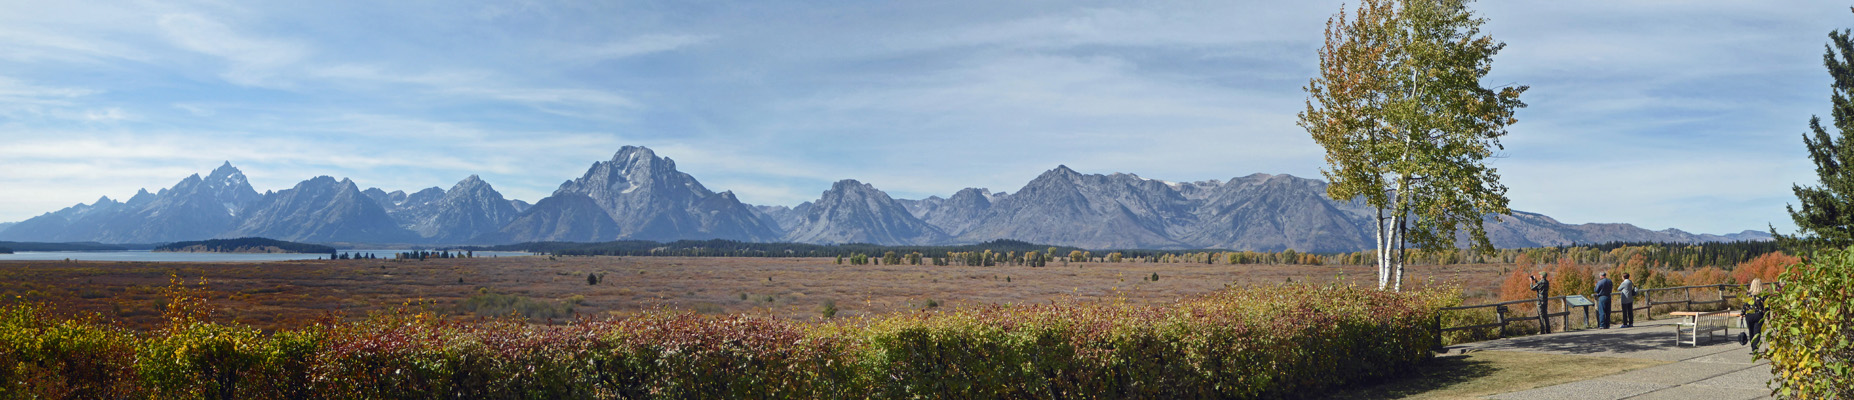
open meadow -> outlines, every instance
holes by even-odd
[[[835,305],[837,317],[890,313],[924,308],[982,304],[1031,304],[1069,299],[1123,301],[1136,304],[1161,305],[1226,287],[1293,282],[1375,284],[1375,271],[1368,266],[1160,263],[1053,262],[1044,267],[1007,266],[839,265],[827,258],[670,257],[531,257],[406,260],[319,260],[252,263],[179,263],[38,261],[0,262],[0,296],[44,302],[59,312],[93,312],[136,328],[150,328],[161,322],[165,289],[175,277],[196,288],[202,279],[220,318],[267,329],[297,327],[325,317],[352,319],[390,307],[416,303],[442,315],[495,316],[520,313],[535,321],[565,321],[580,316],[629,315],[660,308],[715,314],[742,313],[800,319],[819,319],[826,304]],[[1433,282],[1461,283],[1469,299],[1491,296],[1508,266],[1489,264],[1410,266],[1406,284],[1421,287]],[[588,284],[588,275],[599,276],[597,284]]]

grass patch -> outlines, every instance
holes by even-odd
[[[1419,399],[1476,399],[1498,394],[1520,391],[1589,379],[1669,363],[1665,361],[1606,357],[1563,355],[1523,352],[1481,351],[1460,355],[1434,358],[1412,375],[1371,386],[1345,390],[1330,394],[1329,398],[1348,399],[1383,399],[1396,398]]]
[[[502,316],[515,315],[530,319],[555,319],[569,317],[573,314],[574,307],[585,300],[580,296],[557,302],[538,300],[519,295],[499,293],[486,289],[479,289],[476,293],[464,300],[461,305],[463,309],[481,316]]]

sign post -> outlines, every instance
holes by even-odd
[[[1582,295],[1567,295],[1565,298],[1567,314],[1564,325],[1568,327],[1568,312],[1570,307],[1582,307],[1584,312],[1584,328],[1587,329],[1591,327],[1590,320],[1590,307],[1594,305],[1594,302]]]

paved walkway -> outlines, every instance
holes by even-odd
[[[1667,361],[1671,363],[1593,379],[1492,396],[1504,400],[1563,399],[1587,400],[1596,399],[1752,399],[1769,398],[1766,383],[1771,377],[1768,361],[1753,362],[1748,347],[1737,344],[1736,337],[1743,329],[1730,329],[1730,336],[1720,336],[1710,341],[1702,338],[1700,346],[1675,346],[1672,326],[1674,318],[1653,321],[1645,321],[1629,329],[1587,330],[1512,338],[1461,345],[1469,351],[1489,350],[1646,359]]]

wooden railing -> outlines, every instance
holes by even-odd
[[[1680,311],[1691,311],[1698,305],[1727,305],[1733,299],[1741,297],[1738,293],[1742,292],[1748,285],[1730,284],[1713,284],[1664,288],[1638,289],[1634,306],[1634,310],[1649,310],[1648,319],[1653,319],[1652,308],[1661,305],[1680,305]],[[1521,304],[1537,304],[1539,300],[1534,298],[1493,303],[1441,308],[1442,313],[1489,308],[1495,308],[1495,322],[1463,326],[1442,326],[1442,318],[1438,316],[1437,324],[1440,332],[1497,328],[1495,337],[1504,337],[1509,324],[1514,322],[1537,321],[1540,316],[1535,312],[1510,317],[1507,306]],[[1591,326],[1590,306],[1572,306],[1564,295],[1545,299],[1548,306],[1555,302],[1562,305],[1559,312],[1549,312],[1545,314],[1547,318],[1561,318],[1560,329],[1568,329],[1570,325],[1571,307],[1585,307],[1584,326]],[[1612,295],[1612,308],[1621,312],[1619,294]],[[1704,297],[1696,298],[1694,292],[1697,288]],[[1711,296],[1704,296],[1708,290],[1717,293]],[[1585,297],[1594,297],[1586,293]]]

